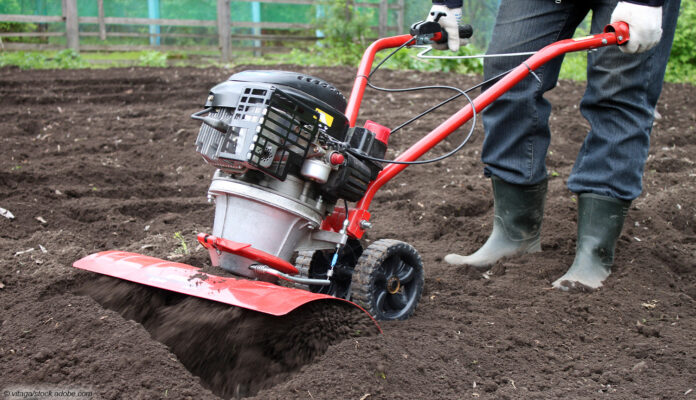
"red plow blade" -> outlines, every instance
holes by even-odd
[[[77,268],[141,284],[231,305],[276,316],[284,315],[307,303],[320,300],[344,302],[364,310],[351,302],[327,295],[314,293],[308,291],[280,286],[267,282],[217,276],[204,273],[198,268],[189,265],[123,251],[107,251],[89,255],[75,262],[73,266]]]

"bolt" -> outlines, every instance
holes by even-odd
[[[360,223],[360,225],[361,229],[366,230],[372,228],[372,223],[368,222],[370,221],[362,220]]]
[[[606,39],[602,39],[602,44],[606,44],[605,45],[608,43]]]
[[[618,38],[617,38],[619,42],[622,41],[623,41],[623,36],[618,36]]]

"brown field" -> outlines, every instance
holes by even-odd
[[[372,207],[374,227],[365,240],[391,238],[409,242],[421,252],[427,274],[424,294],[415,315],[409,321],[382,323],[383,335],[351,337],[324,336],[311,353],[299,355],[293,343],[316,336],[316,326],[331,325],[328,309],[279,321],[214,304],[209,314],[196,315],[178,303],[176,324],[146,320],[94,301],[99,295],[84,289],[96,276],[71,268],[72,261],[99,250],[120,249],[197,264],[205,263],[206,251],[196,246],[195,233],[210,230],[214,207],[205,200],[212,170],[193,149],[198,124],[187,117],[200,108],[208,89],[235,71],[219,69],[143,69],[32,71],[0,68],[0,206],[15,214],[12,220],[0,216],[0,388],[85,388],[97,398],[210,398],[254,395],[261,399],[320,399],[611,398],[690,398],[696,395],[696,187],[695,87],[667,84],[658,108],[663,117],[655,125],[650,156],[645,170],[643,195],[633,203],[618,244],[615,268],[603,289],[590,293],[563,293],[549,288],[572,262],[575,245],[576,202],[564,185],[588,126],[577,109],[584,85],[565,81],[547,95],[554,105],[551,124],[554,134],[547,163],[552,174],[542,235],[542,253],[496,264],[488,280],[472,269],[448,267],[441,259],[449,252],[471,252],[484,242],[491,228],[493,206],[489,182],[483,178],[479,154],[483,134],[480,128],[462,152],[444,162],[408,168],[377,195]],[[376,94],[369,92],[360,117],[394,127],[447,93]],[[412,86],[425,83],[472,86],[480,77],[383,71],[376,78],[380,86]],[[391,136],[389,157],[398,153],[452,112],[452,108],[430,115],[412,128]],[[348,95],[355,71],[347,68],[307,68],[299,71],[324,78]],[[458,144],[463,136],[457,134],[430,155],[438,155]],[[298,328],[291,340],[276,333],[291,324]],[[178,231],[186,241],[190,254],[182,256]]]

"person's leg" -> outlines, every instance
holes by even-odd
[[[663,37],[656,47],[644,53],[636,54],[624,54],[615,46],[602,48],[588,54],[587,87],[581,105],[581,112],[590,124],[591,129],[584,142],[568,181],[568,188],[575,193],[593,193],[629,201],[635,199],[642,191],[642,175],[649,148],[649,137],[653,123],[655,106],[661,90],[666,65],[669,57],[680,1],[667,0],[663,8]],[[593,31],[598,32],[607,24],[617,1],[603,0],[593,11]]]
[[[485,137],[482,150],[482,158],[487,176],[494,175],[509,183],[524,185],[537,184],[546,178],[545,158],[550,139],[548,121],[552,105],[542,96],[545,92],[555,87],[563,58],[559,57],[538,68],[535,72],[540,81],[531,75],[520,82],[485,109],[482,114],[485,131]],[[503,1],[500,6],[491,40],[487,54],[498,54],[536,51],[553,42],[571,37],[577,26],[587,14],[589,7],[574,1],[555,2],[549,0]],[[515,56],[484,59],[484,79],[490,79],[519,65],[530,56]]]
[[[486,134],[482,151],[482,160],[486,165],[484,173],[492,179],[495,206],[493,230],[485,244],[473,254],[468,256],[450,254],[445,257],[446,262],[456,265],[466,264],[482,268],[489,267],[501,258],[520,254],[540,251],[540,231],[546,192],[546,177],[545,158],[550,138],[548,120],[551,108],[549,103],[543,97],[543,93],[555,87],[562,59],[558,58],[538,69],[535,73],[539,80],[533,76],[529,76],[495,101],[482,114]],[[573,2],[563,2],[559,4],[549,0],[530,0],[522,2],[503,0],[500,6],[488,54],[514,53],[536,51],[555,41],[571,37],[575,29],[587,13],[588,8]],[[521,64],[529,56],[487,58],[484,63],[484,78],[490,79]]]
[[[616,240],[620,234],[624,216],[630,202],[638,196],[642,189],[642,175],[649,148],[649,137],[653,123],[655,106],[660,93],[678,16],[679,0],[666,0],[663,9],[663,36],[657,47],[644,53],[636,54],[624,54],[616,47],[603,48],[588,54],[588,85],[581,104],[581,113],[589,121],[591,128],[582,146],[568,182],[569,190],[579,194],[579,199],[585,203],[579,205],[577,250],[575,259],[567,273],[553,283],[554,287],[564,289],[580,285],[598,288],[610,273]],[[593,10],[593,31],[598,33],[608,22],[617,1],[601,0]],[[593,217],[602,214],[604,218]]]

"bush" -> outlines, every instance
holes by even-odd
[[[315,21],[317,28],[321,30],[325,36],[309,51],[326,60],[333,65],[356,65],[360,60],[364,51],[368,44],[367,38],[372,36],[370,21],[372,17],[372,12],[361,12],[353,6],[348,4],[346,0],[322,1],[326,16]]]
[[[694,43],[696,43],[696,2],[692,1],[682,1],[679,18],[666,74],[666,80],[670,81],[696,83],[696,53],[694,50]]]
[[[0,23],[0,32],[7,33],[37,32],[37,25],[32,23],[1,22]],[[19,42],[36,43],[40,42],[40,38],[16,37],[5,37],[2,41],[11,42]]]
[[[78,53],[72,49],[64,49],[66,50],[59,51],[53,58],[48,60],[51,66],[49,68],[69,69],[82,68],[87,68],[89,65],[89,63],[81,57],[79,53]]]
[[[71,49],[66,49],[56,53],[34,52],[6,52],[0,53],[0,67],[5,66],[17,66],[22,69],[66,69],[85,68],[89,67],[89,63],[81,57],[78,53]]]
[[[138,59],[138,65],[148,67],[166,67],[168,57],[166,53],[162,53],[157,51],[147,51],[142,54]]]

